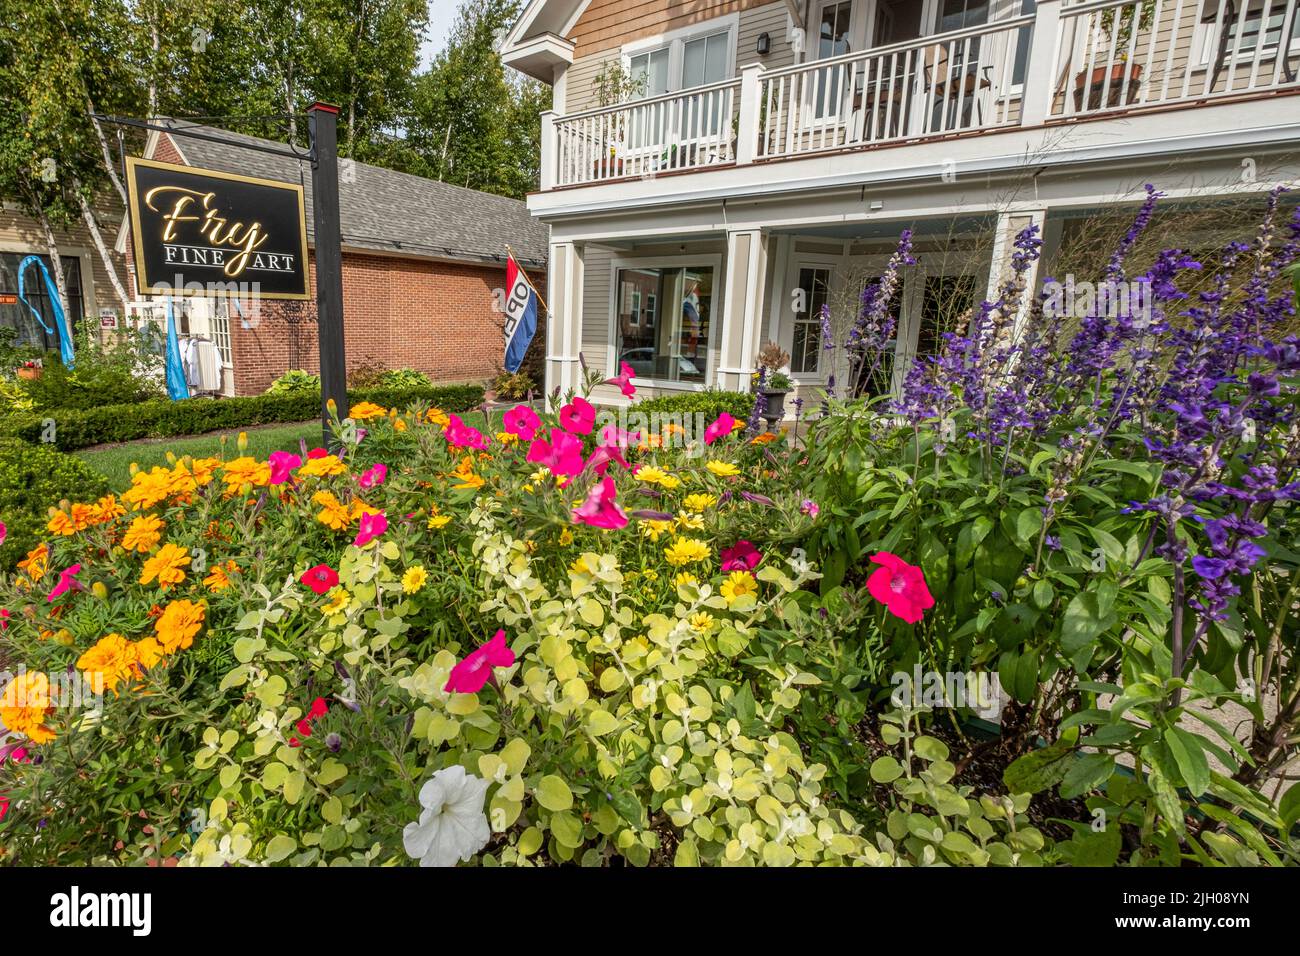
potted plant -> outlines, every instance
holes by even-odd
[[[35,380],[40,378],[43,373],[43,368],[40,360],[26,360],[17,370],[18,377],[27,380]]]
[[[790,362],[790,355],[775,342],[769,341],[758,353],[758,369],[755,376],[755,389],[761,396],[762,416],[771,431],[784,416],[784,397],[793,389],[793,384],[788,375],[781,371]]]
[[[606,63],[593,80],[598,106],[604,108],[623,104],[646,95],[647,82],[645,76],[636,76],[623,67],[621,60],[616,59]],[[604,174],[620,177],[624,176],[624,143],[626,136],[626,119],[623,115],[615,114],[607,145],[608,157],[597,155],[593,162],[593,178],[598,179]]]
[[[1118,56],[1108,65],[1104,62],[1090,70],[1076,73],[1074,85],[1075,109],[1086,109],[1101,109],[1103,92],[1106,97],[1105,108],[1131,104],[1137,98],[1143,69],[1141,64],[1129,62],[1129,45],[1135,29],[1140,32],[1151,28],[1154,11],[1155,0],[1144,0],[1139,7],[1110,8],[1101,13],[1098,29],[1098,38],[1108,44],[1110,36],[1114,33],[1113,50],[1118,51]],[[1120,18],[1116,26],[1115,18],[1118,14]]]

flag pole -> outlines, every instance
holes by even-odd
[[[515,260],[525,281],[533,292],[537,297],[542,307],[546,312],[549,317],[550,314],[549,307],[541,294],[535,287],[528,276],[526,270]],[[514,259],[513,251],[508,243],[505,245],[509,258]]]

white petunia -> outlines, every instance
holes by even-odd
[[[488,820],[483,809],[489,782],[466,772],[459,764],[435,772],[421,789],[419,796],[422,811],[418,821],[406,825],[403,832],[403,845],[409,856],[419,860],[421,866],[454,866],[459,862],[469,860],[488,843],[491,833]]]

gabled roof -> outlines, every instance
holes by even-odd
[[[534,268],[546,264],[550,228],[532,218],[523,202],[354,161],[340,169],[340,204],[343,247],[473,263],[504,262],[508,243],[521,265]],[[220,142],[167,133],[188,165],[304,185],[308,236],[313,239],[311,163],[247,148],[251,145],[285,148],[282,143],[177,120],[158,120],[159,124],[220,137]]]
[[[555,66],[572,63],[574,44],[566,36],[592,0],[528,0],[514,26],[507,34],[501,48],[501,56],[504,64],[549,84],[553,82]]]

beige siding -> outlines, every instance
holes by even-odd
[[[121,312],[121,307],[104,266],[85,225],[78,219],[63,228],[56,228],[55,232],[61,255],[76,257],[79,261],[84,290],[86,317],[98,326],[98,309],[111,307]],[[47,247],[40,227],[36,220],[21,211],[16,204],[6,201],[0,211],[0,251],[47,254]],[[121,207],[106,204],[97,210],[102,236],[111,253],[123,216]],[[126,284],[127,276],[123,258],[113,254],[119,280]]]
[[[576,45],[575,56],[583,57],[592,53],[618,47],[631,41],[677,30],[730,14],[772,5],[770,0],[593,0],[568,36]]]
[[[620,53],[618,48],[597,53],[576,60],[568,70],[564,112],[568,115],[599,107],[596,79],[607,64],[620,62]]]

